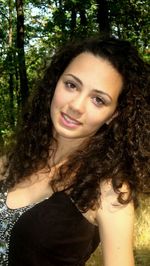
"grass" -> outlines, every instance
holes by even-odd
[[[137,209],[135,219],[135,224],[134,243],[134,248],[135,266],[150,266],[150,196],[145,195],[147,196],[142,196],[141,200],[140,201],[140,207]],[[102,256],[101,247],[99,246],[96,251],[92,254],[89,260],[86,265],[87,266],[101,266],[103,265],[102,260]]]

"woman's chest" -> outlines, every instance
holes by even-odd
[[[50,184],[50,180],[48,178],[44,178],[39,180],[38,181],[31,184],[24,183],[12,190],[7,193],[6,202],[7,207],[11,209],[18,209],[24,207],[26,207],[30,205],[40,203],[47,199],[50,199],[54,194],[54,192]],[[96,225],[95,220],[95,211],[91,210],[89,210],[85,213],[82,213],[79,211],[82,216],[89,222],[94,225]],[[56,207],[59,209],[59,206]]]
[[[38,204],[37,204],[22,215],[14,226],[12,232],[10,244],[10,248],[12,252],[20,257],[22,253],[23,249],[25,254],[31,250],[37,256],[48,256],[49,261],[53,260],[54,253],[59,261],[67,260],[70,256],[71,260],[73,256],[79,259],[87,252],[87,248],[89,248],[88,252],[91,252],[93,243],[98,244],[99,240],[97,227],[88,222],[88,221],[78,210],[67,195],[63,192],[56,192],[48,199]]]

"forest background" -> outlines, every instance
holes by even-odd
[[[149,0],[76,0],[17,0],[0,0],[0,141],[1,153],[11,145],[13,141],[13,135],[16,128],[17,122],[28,99],[32,92],[37,79],[41,77],[46,57],[48,60],[58,46],[62,46],[64,42],[76,37],[81,38],[93,35],[100,34],[103,36],[113,36],[129,40],[138,48],[140,54],[146,61],[150,61],[150,37],[149,33],[150,27],[150,9]],[[136,265],[142,266],[146,266],[150,265],[150,234],[149,230],[150,226],[150,200],[148,196],[144,194],[141,201],[141,209],[137,211],[135,237],[135,249]],[[98,266],[101,258],[97,250],[87,264],[89,266]]]

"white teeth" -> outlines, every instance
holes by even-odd
[[[79,123],[75,121],[68,117],[67,115],[63,114],[63,116],[67,122],[74,124],[78,124]]]

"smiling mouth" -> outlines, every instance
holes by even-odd
[[[67,121],[65,122],[76,125],[81,125],[82,123],[75,119],[71,117],[64,113],[61,113],[62,117]]]

